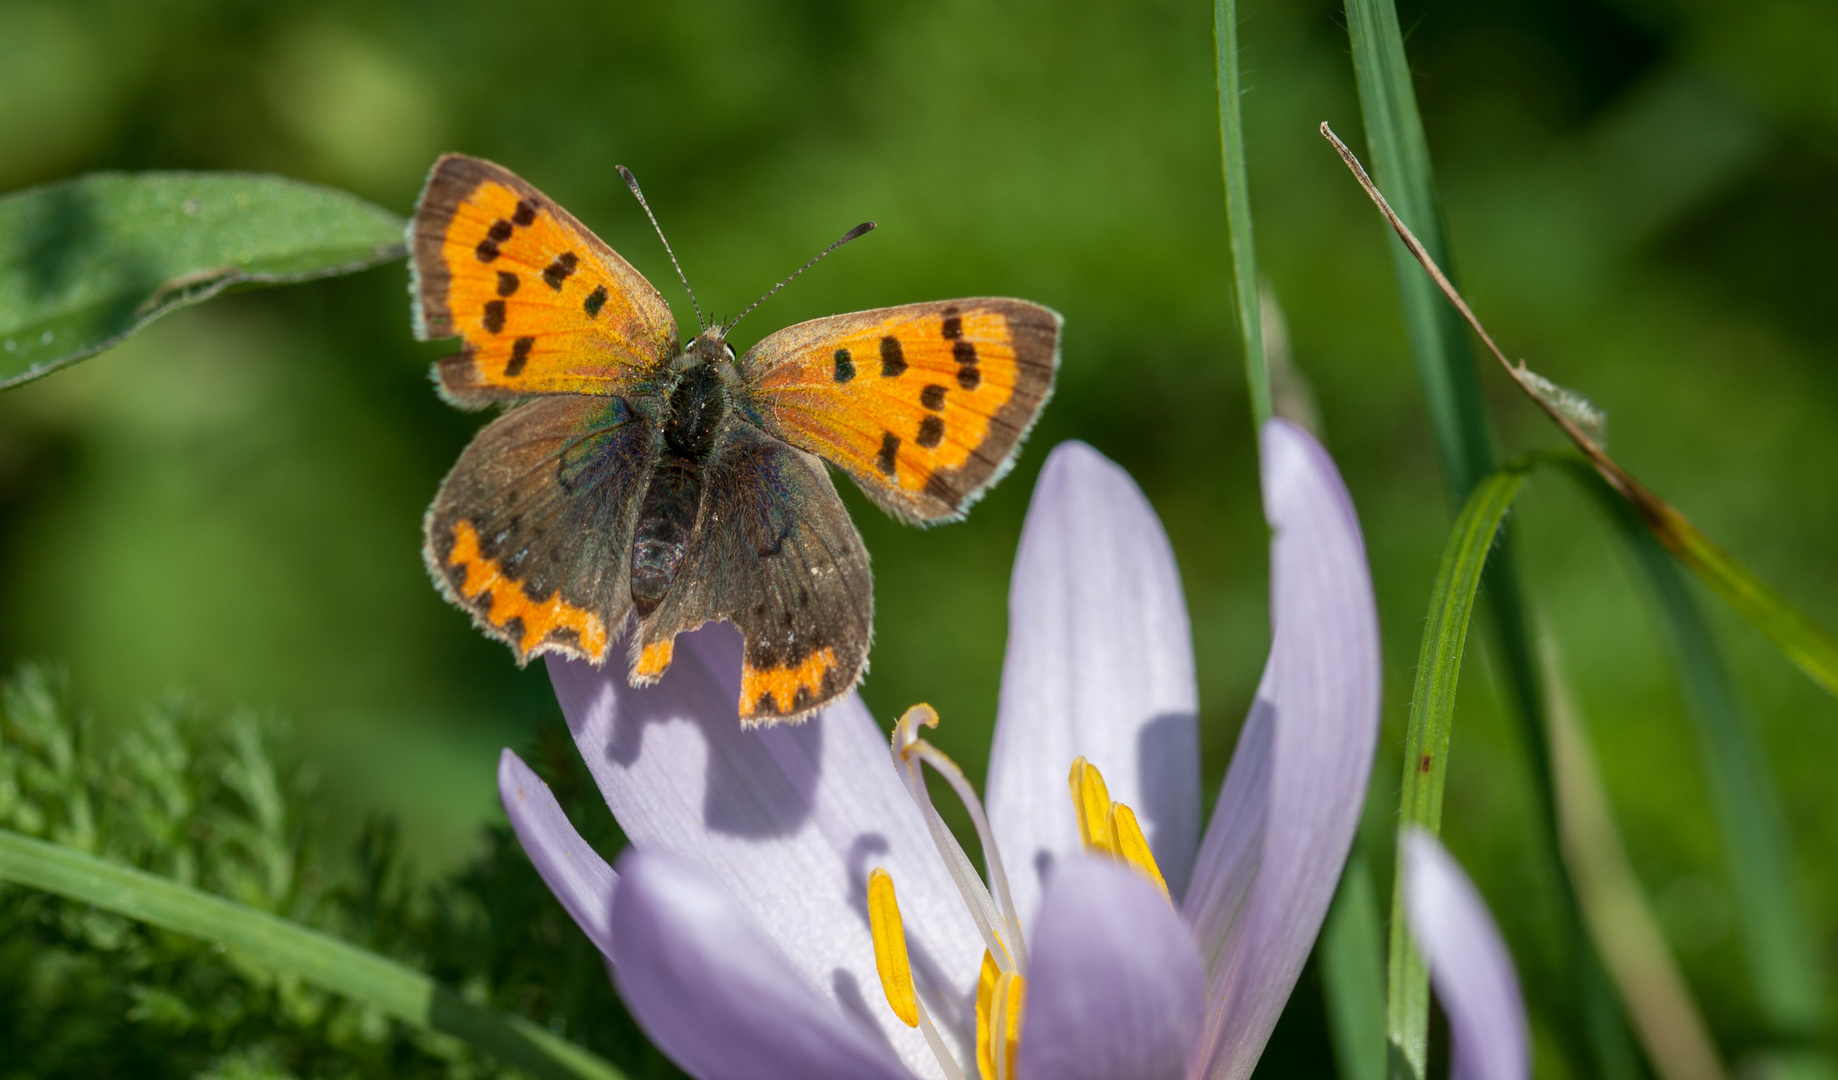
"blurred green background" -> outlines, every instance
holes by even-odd
[[[856,220],[882,225],[751,316],[737,346],[805,317],[900,302],[987,293],[1029,296],[1067,316],[1059,391],[1016,471],[960,526],[906,530],[846,491],[876,563],[877,646],[863,694],[880,717],[928,699],[946,718],[937,741],[981,776],[1002,658],[1008,567],[1037,465],[1056,441],[1083,438],[1130,469],[1162,515],[1182,566],[1199,660],[1205,779],[1216,791],[1267,647],[1264,531],[1229,293],[1208,3],[1148,2],[407,3],[0,2],[0,191],[101,168],[268,170],[342,186],[405,215],[435,154],[452,149],[497,159],[549,192],[634,262],[694,322],[661,248],[613,168],[639,175],[706,308],[732,314]],[[444,347],[412,342],[401,263],[345,279],[221,299],[169,318],[116,350],[0,397],[0,663],[35,657],[69,665],[76,694],[107,722],[170,692],[287,715],[324,778],[325,814],[346,836],[371,808],[392,809],[425,867],[469,857],[495,808],[495,755],[555,709],[541,670],[522,671],[434,594],[419,562],[419,515],[480,420],[440,404],[425,374]],[[1838,197],[1838,10],[1818,0],[1509,0],[1400,5],[1464,287],[1505,348],[1606,408],[1615,455],[1816,619],[1838,626]],[[1242,0],[1247,122],[1260,258],[1367,530],[1386,637],[1386,730],[1368,818],[1380,838],[1395,807],[1398,747],[1429,587],[1450,518],[1404,336],[1381,223],[1314,128],[1323,119],[1361,148],[1343,13],[1328,0]],[[1704,771],[1645,597],[1600,520],[1572,489],[1538,478],[1518,510],[1529,588],[1564,652],[1639,875],[1721,1043],[1734,1056],[1758,1037]],[[1525,761],[1475,648],[1458,714],[1444,831],[1505,924],[1534,1002],[1564,991],[1545,971],[1551,921],[1540,905]],[[1827,971],[1838,970],[1838,706],[1713,601],[1708,602],[1781,783]],[[1270,1063],[1329,1069],[1313,984],[1305,980]],[[1547,424],[1492,371],[1484,376],[1508,448],[1556,445]],[[1540,1069],[1560,1076],[1564,1065],[1542,1040]]]

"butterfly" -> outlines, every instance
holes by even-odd
[[[435,162],[407,230],[416,338],[461,338],[463,349],[434,365],[440,395],[462,409],[509,406],[474,438],[443,482],[424,519],[424,559],[439,591],[524,662],[546,652],[602,664],[632,618],[627,676],[635,686],[655,682],[670,667],[675,635],[718,619],[736,624],[745,639],[738,711],[744,724],[801,719],[854,688],[865,672],[873,622],[869,556],[822,462],[847,473],[873,501],[897,518],[920,525],[955,520],[1007,470],[1050,393],[1058,366],[1061,317],[1021,299],[977,298],[905,305],[813,320],[773,333],[739,356],[725,339],[736,321],[705,325],[685,347],[665,299],[637,270],[561,207],[505,168],[471,156],[447,155]],[[874,227],[865,222],[823,253]],[[621,169],[649,216],[642,192]]]

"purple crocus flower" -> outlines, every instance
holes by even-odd
[[[1451,1080],[1528,1080],[1530,1073],[1528,1024],[1514,965],[1503,940],[1479,892],[1452,857],[1432,835],[1414,827],[1404,835],[1403,858],[1407,919],[1451,1028]]]
[[[1027,1080],[1238,1080],[1250,1074],[1296,981],[1324,917],[1360,814],[1378,730],[1380,666],[1374,598],[1354,508],[1327,453],[1300,428],[1274,420],[1262,429],[1263,499],[1272,528],[1272,650],[1220,796],[1202,834],[1194,667],[1188,621],[1170,545],[1145,498],[1123,470],[1080,443],[1056,447],[1038,480],[1013,574],[1008,646],[984,811],[962,773],[919,735],[937,716],[919,706],[896,724],[892,749],[855,694],[802,725],[743,732],[736,718],[741,641],[731,627],[714,625],[680,638],[675,665],[657,686],[633,690],[618,673],[550,658],[551,679],[580,750],[632,845],[614,871],[580,840],[539,778],[506,750],[498,780],[514,828],[547,882],[603,953],[632,1012],[659,1047],[700,1080],[1019,1076]],[[968,807],[984,847],[986,884],[932,809],[920,765],[938,769]]]

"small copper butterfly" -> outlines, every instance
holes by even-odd
[[[445,479],[424,520],[424,557],[439,591],[524,662],[546,651],[600,663],[633,615],[628,677],[637,686],[657,680],[670,666],[675,635],[716,619],[736,623],[745,638],[739,714],[748,723],[801,718],[851,690],[865,673],[873,607],[868,555],[821,461],[848,473],[871,499],[897,518],[920,525],[956,520],[1008,467],[1050,393],[1058,364],[1061,317],[1043,306],[1015,299],[974,298],[899,306],[818,319],[778,331],[738,357],[725,338],[737,320],[705,327],[684,347],[665,299],[629,263],[559,206],[510,171],[482,159],[448,154],[432,170],[407,231],[416,338],[462,338],[462,352],[438,362],[433,374],[442,395],[459,408],[510,407],[476,435]]]

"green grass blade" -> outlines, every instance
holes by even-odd
[[[1418,111],[1393,0],[1347,0],[1345,8],[1364,127],[1376,178],[1398,212],[1445,268],[1449,266],[1439,205],[1435,197],[1428,146]],[[1471,486],[1495,467],[1497,452],[1480,393],[1476,366],[1459,318],[1445,304],[1400,239],[1389,238],[1408,337],[1416,360],[1445,482],[1456,500],[1465,498]]]
[[[274,176],[221,173],[97,173],[0,197],[0,389],[20,384],[98,352],[169,311],[236,286],[285,283],[351,272],[403,255],[403,221],[398,216],[341,191]]]
[[[1639,506],[1651,535],[1675,554],[1742,617],[1766,635],[1777,648],[1825,690],[1838,697],[1838,640],[1782,597],[1670,505],[1652,497],[1653,507],[1643,503]]]
[[[1558,935],[1567,952],[1576,991],[1571,996],[1580,1040],[1587,1045],[1596,1075],[1613,1080],[1639,1076],[1635,1053],[1605,973],[1588,940],[1574,890],[1561,860],[1542,690],[1516,565],[1505,536],[1485,570],[1493,634],[1513,713],[1533,772],[1542,844],[1534,855],[1549,864],[1557,890]],[[1433,259],[1450,266],[1428,149],[1393,0],[1346,0],[1346,13],[1362,116],[1378,182],[1405,223],[1416,232]],[[1442,301],[1434,282],[1421,270],[1409,248],[1395,235],[1389,238],[1405,319],[1447,488],[1459,502],[1494,469],[1498,454],[1473,358],[1459,314]],[[1421,971],[1408,989],[1394,979],[1387,988],[1393,1007],[1427,1007],[1415,997]],[[1393,1055],[1398,1067],[1422,1077],[1423,1049],[1419,1042],[1412,1053]],[[1393,1031],[1422,1031],[1415,1015],[1392,1017]]]
[[[1218,100],[1224,188],[1234,272],[1235,299],[1253,415],[1258,429],[1272,414],[1272,398],[1261,324],[1259,288],[1240,100],[1240,73],[1234,0],[1215,0],[1216,91]]]
[[[1484,569],[1507,511],[1527,477],[1522,469],[1507,469],[1489,476],[1477,485],[1458,516],[1439,565],[1421,645],[1406,735],[1399,827],[1418,826],[1433,834],[1439,832],[1454,703],[1473,607]],[[1387,967],[1387,1039],[1415,1078],[1426,1076],[1429,993],[1426,969],[1410,938],[1405,917],[1402,875],[1394,875]]]
[[[320,987],[375,1006],[411,1025],[457,1037],[535,1076],[565,1080],[623,1080],[623,1074],[602,1059],[521,1018],[508,1016],[463,1000],[421,972],[288,920],[193,889],[169,880],[9,830],[0,830],[0,879],[37,888],[173,931],[233,947],[277,969],[291,972]]]
[[[1328,1024],[1341,1080],[1386,1080],[1385,988],[1382,965],[1384,945],[1375,889],[1367,862],[1357,853],[1350,859],[1322,931],[1318,952],[1326,999]]]
[[[1677,666],[1689,714],[1697,732],[1731,874],[1748,967],[1757,1007],[1774,1036],[1789,1041],[1809,1040],[1822,1026],[1825,1008],[1817,938],[1802,907],[1790,835],[1779,792],[1752,725],[1736,693],[1718,645],[1677,565],[1637,512],[1606,480],[1581,460],[1570,459],[1568,472],[1593,494],[1648,583]],[[1727,563],[1747,574],[1732,558]]]

